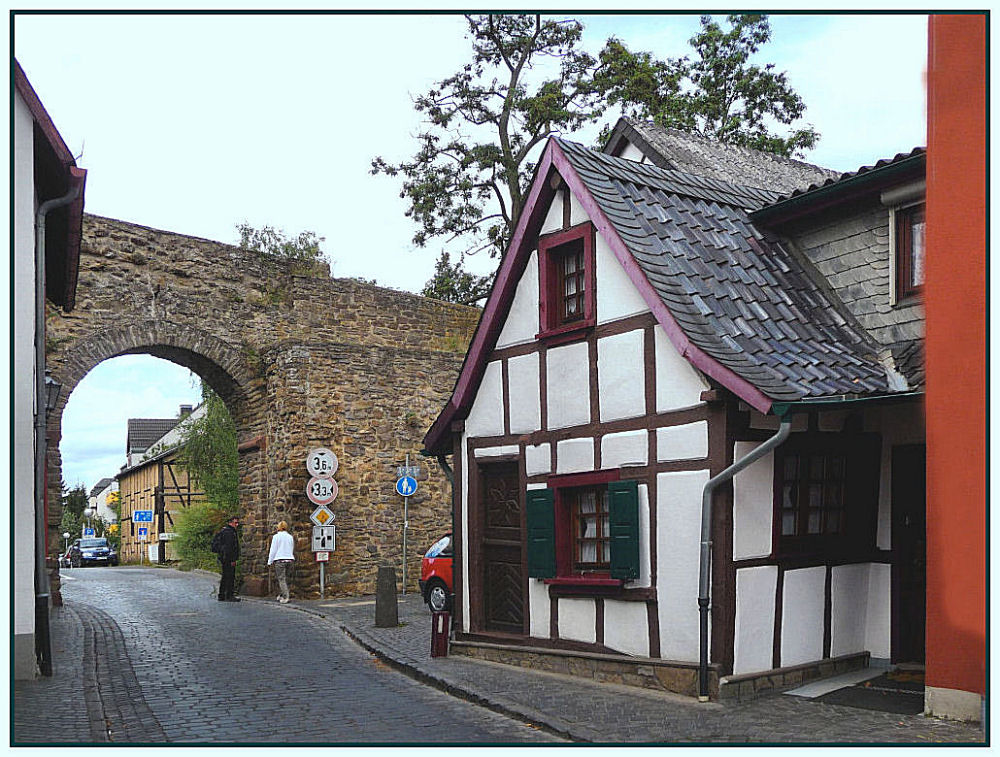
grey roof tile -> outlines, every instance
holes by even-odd
[[[738,185],[718,175],[697,176],[617,158],[558,139],[561,148],[638,263],[641,270],[689,338],[706,353],[777,401],[847,394],[889,393],[890,389],[872,339],[840,314],[841,303],[814,282],[792,254],[755,228],[747,213],[775,194],[769,190]]]

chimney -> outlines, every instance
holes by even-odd
[[[193,405],[183,404],[180,407],[179,417],[183,417],[192,413]]]

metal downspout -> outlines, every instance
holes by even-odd
[[[45,304],[46,298],[45,243],[46,217],[50,211],[69,204],[75,200],[82,189],[82,181],[77,183],[66,195],[46,201],[36,210],[35,227],[35,375],[35,490],[34,494],[35,516],[35,616],[36,654],[41,675],[52,676],[52,664],[48,606],[50,597],[50,585],[47,567],[47,527],[44,503],[45,477],[45,462],[47,454],[47,388],[45,382]]]
[[[699,596],[698,601],[700,621],[699,702],[709,702],[708,679],[708,625],[710,605],[710,581],[712,506],[712,498],[715,488],[731,479],[739,472],[777,447],[787,439],[791,430],[791,418],[782,417],[778,432],[744,457],[732,464],[707,482],[703,490],[702,503],[700,561],[699,570]]]

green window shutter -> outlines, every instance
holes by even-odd
[[[639,577],[639,527],[638,482],[634,480],[609,482],[608,488],[610,531],[610,572],[612,578],[623,579],[635,579]]]
[[[535,578],[551,578],[556,576],[555,523],[554,502],[553,491],[549,489],[535,489],[527,491],[526,504],[528,576]]]

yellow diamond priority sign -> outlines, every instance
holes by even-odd
[[[313,523],[318,526],[323,526],[331,524],[334,521],[335,517],[334,513],[325,506],[319,506],[311,515],[310,517]]]

